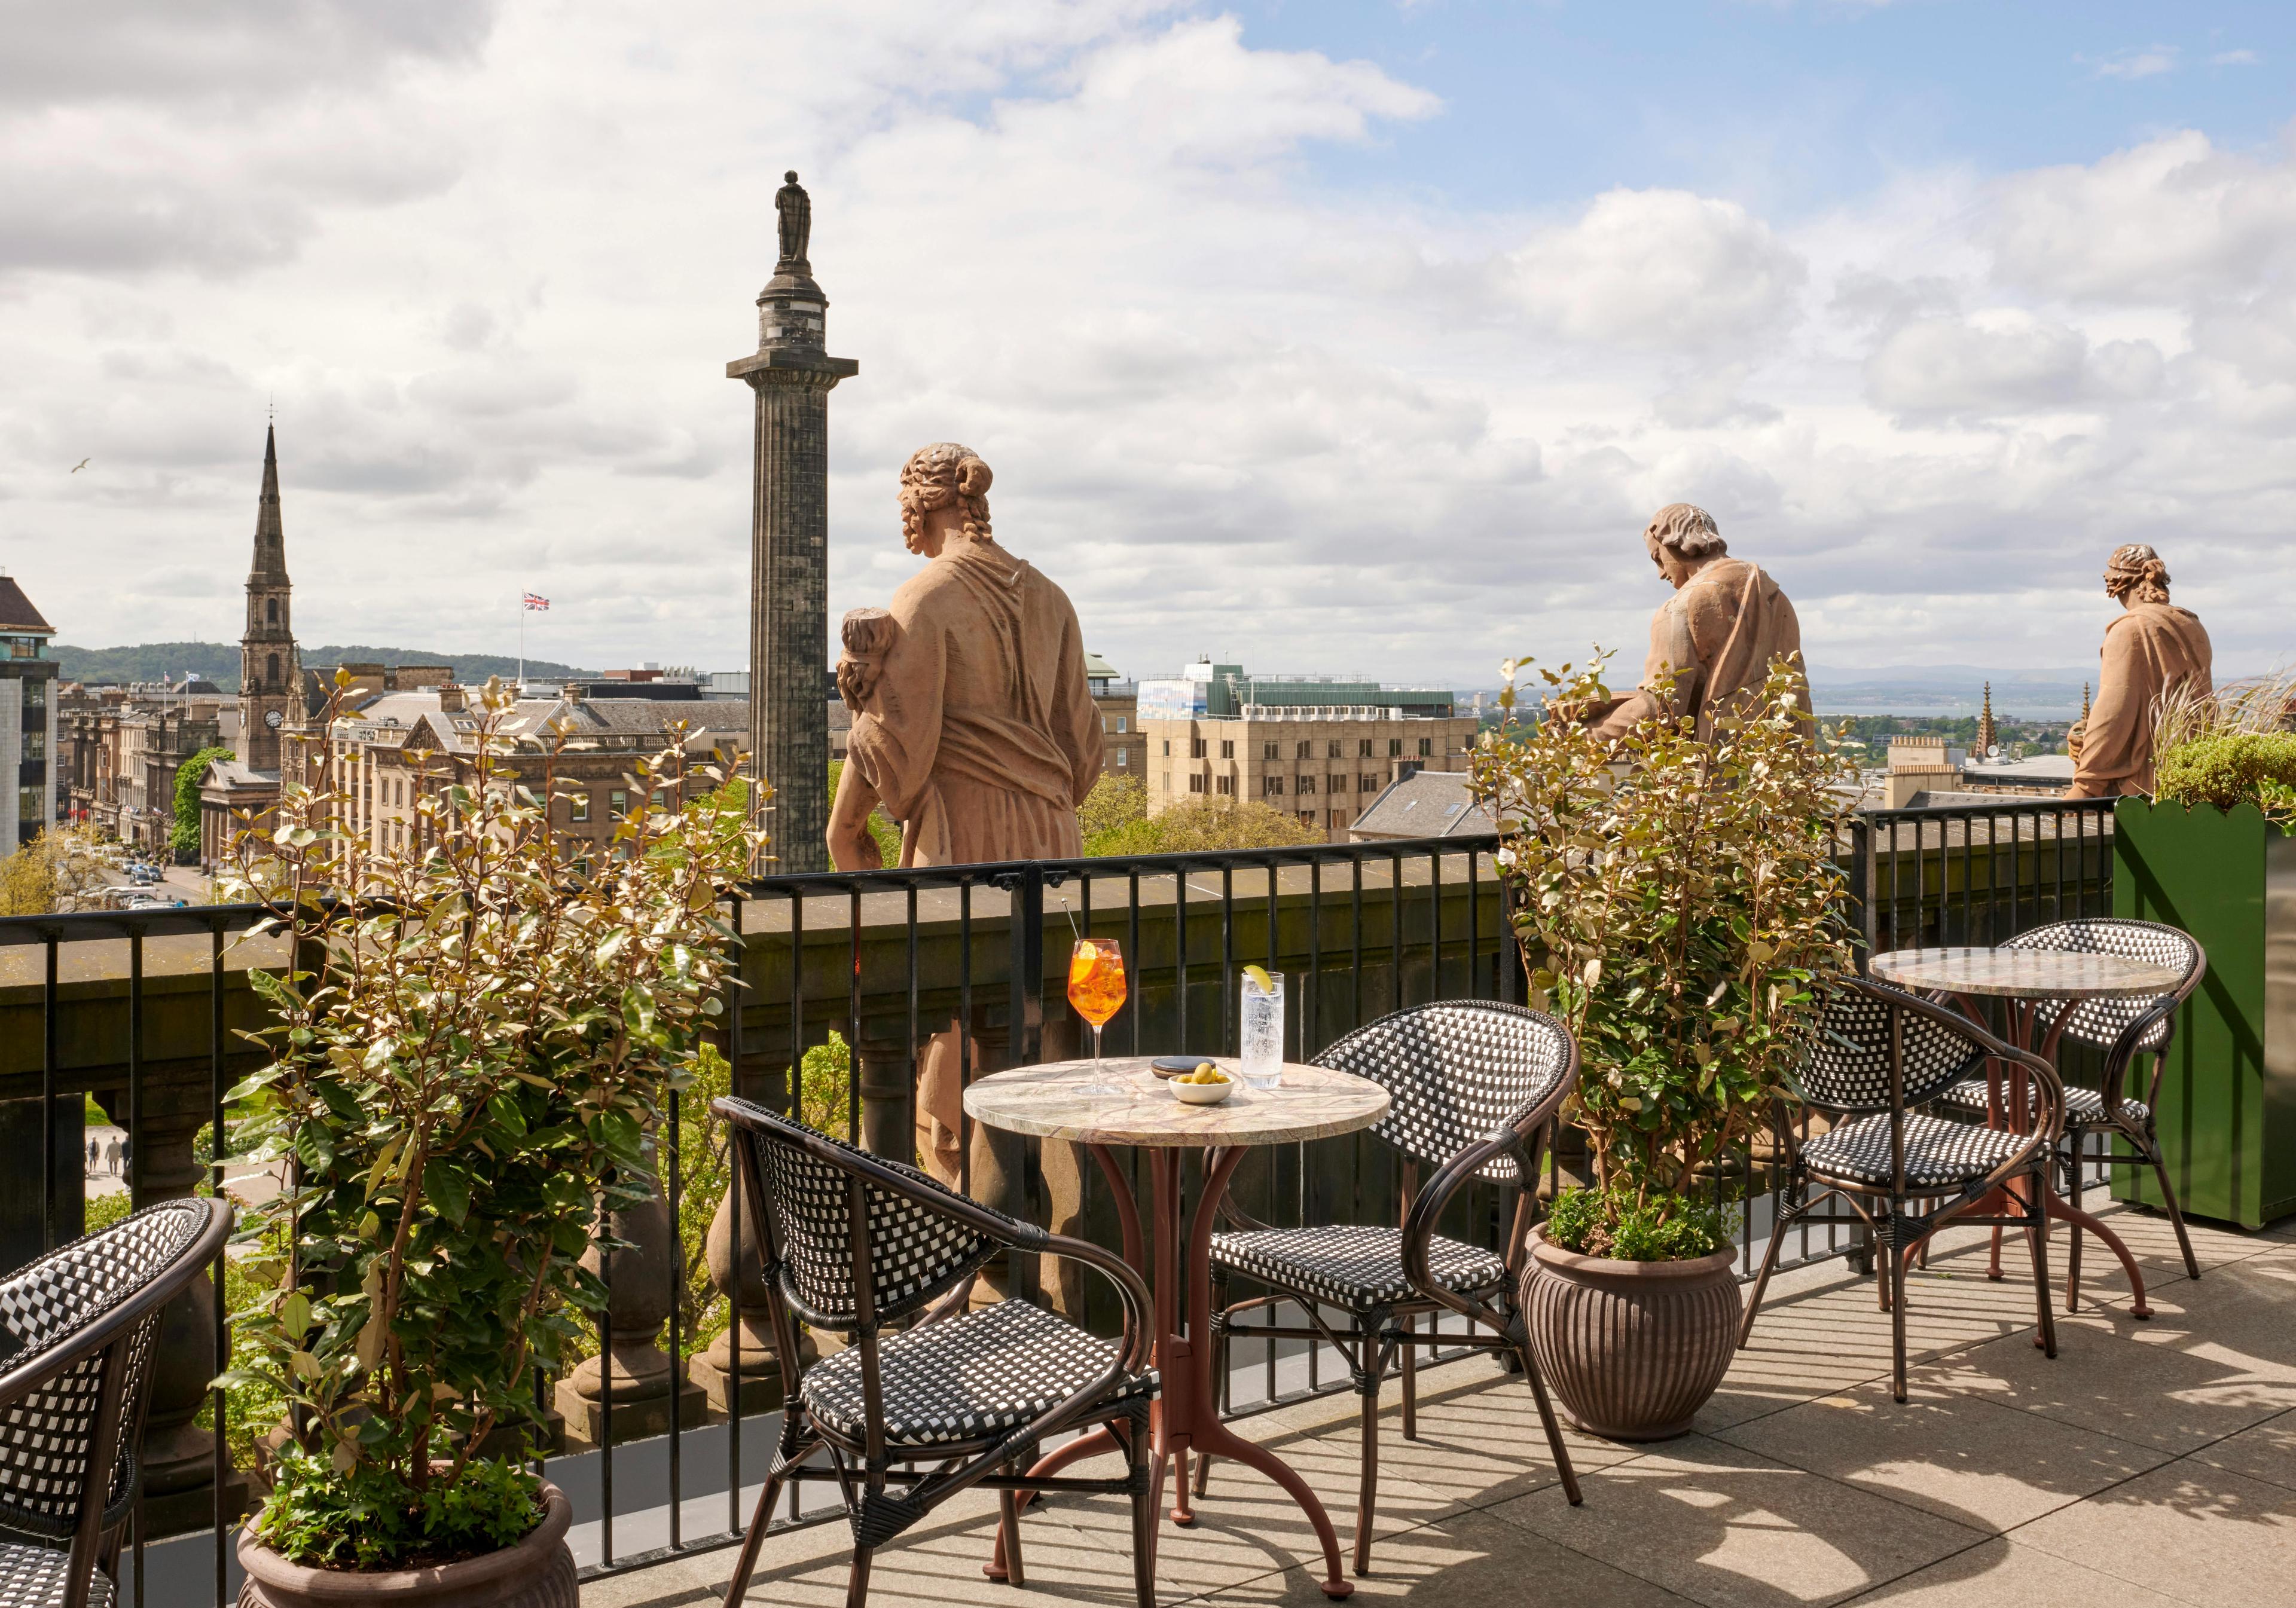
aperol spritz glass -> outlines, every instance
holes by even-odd
[[[1071,1005],[1092,1027],[1094,1076],[1086,1090],[1099,1094],[1116,1091],[1102,1072],[1102,1034],[1106,1023],[1121,1008],[1127,998],[1127,984],[1120,946],[1115,939],[1079,937],[1075,943],[1069,974],[1068,994]]]

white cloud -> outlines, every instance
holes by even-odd
[[[2241,48],[2217,53],[2210,57],[2210,64],[2218,66],[2251,65],[2259,64],[2261,59],[2259,53],[2251,49]]]
[[[1672,351],[1740,342],[1776,328],[1789,314],[1807,273],[1803,261],[1763,222],[1733,202],[1673,190],[1612,191],[1597,197],[1574,224],[1542,231],[1512,254],[1513,290],[1529,313],[1570,339]]]
[[[2103,58],[2076,54],[2075,62],[2090,67],[2094,77],[2126,80],[2135,80],[2170,72],[2177,67],[2180,53],[2177,46],[2159,44],[2140,47],[2126,47]]]
[[[898,463],[925,440],[966,440],[996,465],[998,533],[1070,589],[1095,648],[1136,673],[1217,647],[1268,665],[1481,681],[1510,652],[1637,643],[1661,591],[1636,538],[1653,507],[1697,500],[1791,588],[1820,661],[2086,657],[2104,610],[2084,580],[2118,540],[2161,544],[2230,664],[2285,639],[2271,602],[2296,585],[2284,522],[2296,384],[2284,157],[2226,153],[2190,133],[2026,175],[1911,172],[1824,218],[1766,218],[1742,196],[1617,188],[1541,216],[1463,209],[1437,187],[1332,175],[1332,161],[1447,110],[1404,76],[1309,51],[1261,51],[1237,24],[1155,0],[792,0],[766,13],[684,1],[637,11],[505,3],[498,13],[308,4],[271,31],[218,0],[216,38],[186,37],[183,78],[127,23],[117,88],[73,52],[62,12],[33,40],[52,89],[0,101],[0,558],[72,641],[229,637],[251,527],[266,398],[278,398],[290,558],[308,640],[501,651],[521,584],[553,597],[532,650],[599,665],[652,658],[734,667],[745,651],[750,399],[722,365],[751,345],[782,169],[806,175],[832,349],[863,365],[830,399],[832,608],[878,602],[911,570],[892,513]]]
[[[2251,287],[2284,266],[2296,242],[2296,165],[2285,152],[2276,161],[2218,151],[2201,133],[2186,131],[2164,135],[2087,166],[2054,167],[2012,176],[1997,186],[1989,232],[2002,277],[2047,294],[2083,298],[2170,299]]]

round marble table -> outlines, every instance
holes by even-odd
[[[1341,1135],[1368,1127],[1385,1114],[1391,1098],[1376,1082],[1324,1068],[1287,1063],[1278,1087],[1262,1090],[1242,1083],[1233,1057],[1207,1057],[1240,1081],[1234,1094],[1216,1106],[1183,1105],[1144,1057],[1057,1063],[1015,1069],[977,1080],[964,1090],[964,1108],[973,1120],[1007,1131],[1086,1145],[1109,1181],[1121,1227],[1125,1260],[1152,1275],[1156,1310],[1156,1359],[1163,1387],[1153,1413],[1152,1503],[1160,1503],[1167,1461],[1176,1464],[1175,1524],[1193,1523],[1188,1456],[1221,1455],[1263,1473],[1293,1498],[1316,1529],[1327,1568],[1321,1588],[1329,1598],[1346,1597],[1354,1588],[1341,1571],[1336,1533],[1320,1501],[1302,1479],[1266,1449],[1233,1434],[1219,1418],[1210,1323],[1210,1245],[1226,1185],[1249,1147]],[[1146,1149],[1152,1192],[1150,1227],[1144,1235],[1138,1207],[1112,1147]],[[1054,1449],[1030,1471],[1047,1477],[1070,1462],[1115,1447],[1111,1433],[1101,1428]],[[1182,1160],[1189,1148],[1204,1150],[1204,1180],[1183,1238],[1179,1220]],[[1004,1578],[1001,1526],[997,1550],[986,1571]],[[1085,1092],[1095,1081],[1117,1085],[1117,1094]]]
[[[1985,1021],[1977,1000],[1987,997],[2004,1000],[2010,1042],[2054,1061],[2059,1037],[2072,1012],[2062,1010],[2046,1034],[2038,1031],[2042,1007],[2049,1003],[2104,998],[2154,998],[2175,992],[2184,975],[2173,968],[2117,955],[2046,949],[1945,947],[1897,951],[1872,956],[1868,969],[1874,978],[1908,990],[1940,992],[1951,995],[1973,1021]],[[2046,1215],[2072,1223],[2074,1237],[2068,1261],[2067,1306],[2071,1310],[2077,1302],[2081,1232],[2092,1232],[2118,1256],[2131,1284],[2131,1316],[2141,1319],[2152,1316],[2141,1273],[2123,1242],[2096,1217],[2062,1199],[2052,1188],[2044,1198]],[[2022,1130],[2032,1118],[2023,1075],[2012,1071],[2005,1091],[2000,1067],[1988,1062],[1988,1122]],[[1988,1278],[2001,1279],[2001,1228],[1994,1228]]]

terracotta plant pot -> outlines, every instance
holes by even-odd
[[[543,1482],[544,1517],[532,1532],[514,1545],[496,1553],[437,1567],[384,1571],[316,1569],[291,1563],[242,1530],[236,1550],[246,1577],[238,1601],[239,1608],[345,1608],[356,1602],[385,1601],[398,1608],[579,1608],[575,1564],[565,1539],[572,1518],[570,1501],[556,1486]]]
[[[1742,1305],[1733,1269],[1734,1249],[1683,1261],[1636,1262],[1577,1254],[1553,1245],[1535,1228],[1520,1294],[1530,1343],[1538,1367],[1575,1426],[1609,1440],[1637,1441],[1661,1440],[1688,1433],[1695,1414],[1720,1384],[1732,1359]]]

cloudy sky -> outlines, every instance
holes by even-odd
[[[1658,504],[1695,500],[1791,591],[1819,665],[2087,664],[2110,609],[2095,578],[2115,543],[2153,542],[2235,671],[2295,657],[2296,8],[2260,4],[1525,3],[1371,0],[777,0],[772,4],[445,0],[0,0],[0,559],[73,643],[236,638],[267,404],[275,404],[302,639],[506,652],[521,586],[553,597],[532,650],[596,666],[653,660],[739,668],[745,650],[750,399],[723,365],[752,347],[781,170],[804,174],[832,349],[862,367],[832,398],[832,612],[883,599],[907,572],[892,500],[899,461],[928,440],[963,440],[992,463],[998,537],[1069,588],[1094,645],[1129,673],[1154,673],[1210,649],[1260,666],[1490,684],[1503,656],[1573,657],[1596,639],[1636,656],[1660,587],[1637,537]]]

